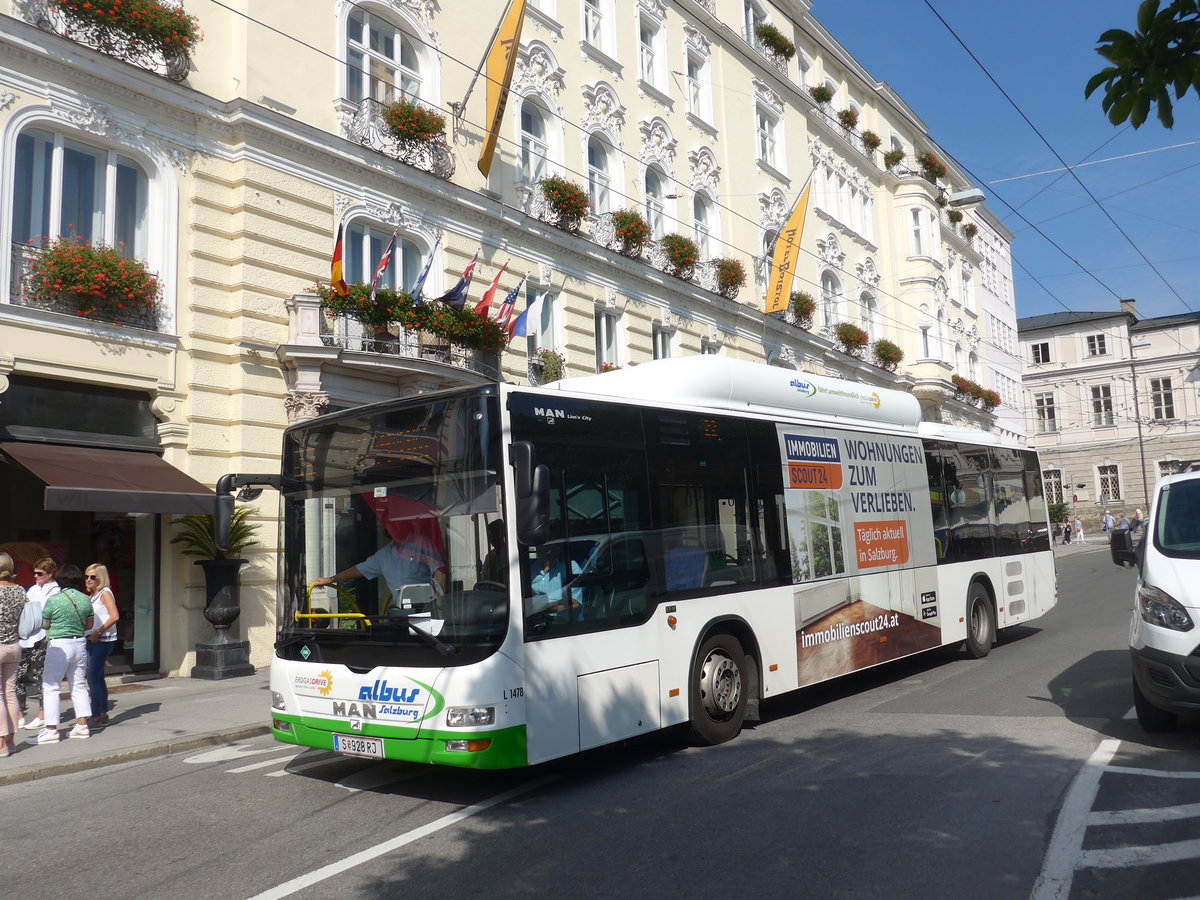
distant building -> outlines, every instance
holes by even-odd
[[[1075,501],[1078,512],[1090,517],[1102,516],[1104,508],[1132,513],[1137,506],[1145,507],[1156,480],[1200,458],[1200,312],[1138,320],[1133,301],[1123,301],[1119,311],[1055,313],[1018,319],[1025,401],[1031,445],[1040,450],[1048,496],[1052,500]]]

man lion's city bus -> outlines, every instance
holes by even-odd
[[[1001,444],[986,433],[922,422],[917,400],[906,393],[713,356],[658,361],[538,388],[501,384],[439,392],[335,412],[291,427],[285,432],[281,474],[225,476],[218,485],[218,529],[226,528],[236,487],[270,485],[282,491],[282,525],[277,638],[270,679],[273,735],[280,741],[364,757],[496,769],[533,764],[683,724],[700,744],[731,740],[768,698],[933,648],[962,643],[974,658],[987,655],[1000,629],[1037,618],[1057,602],[1051,542],[1037,454]]]

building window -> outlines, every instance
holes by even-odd
[[[1158,471],[1158,477],[1161,478],[1176,474],[1180,471],[1181,461],[1177,459],[1159,461],[1157,465]]]
[[[926,255],[923,237],[922,211],[917,208],[910,209],[910,225],[911,251],[912,255],[918,257]]]
[[[799,79],[799,84],[806,89],[814,84],[812,63],[804,52],[797,50],[796,56],[798,65]]]
[[[664,28],[659,21],[643,13],[639,21],[639,77],[648,84],[660,90],[664,89],[666,72],[666,55],[664,41]]]
[[[13,242],[32,245],[47,237],[63,236],[87,243],[103,243],[113,247],[126,257],[147,260],[148,248],[149,178],[138,163],[112,150],[94,147],[45,131],[30,129],[17,136],[13,188]]]
[[[652,238],[657,239],[663,236],[665,227],[664,214],[664,176],[655,166],[649,166],[645,174],[645,208],[646,220],[651,229]]]
[[[672,356],[672,344],[673,332],[672,330],[656,324],[652,328],[653,350],[653,359],[665,359]]]
[[[709,259],[713,257],[712,236],[712,220],[711,201],[703,194],[698,192],[693,195],[693,228],[694,238],[700,259]]]
[[[921,358],[928,359],[932,359],[930,333],[930,325],[922,325],[919,330],[920,336]]]
[[[1092,418],[1094,426],[1108,426],[1113,424],[1113,407],[1110,386],[1105,385],[1091,387],[1092,407]]]
[[[1043,487],[1047,502],[1052,504],[1063,502],[1063,493],[1062,472],[1058,469],[1047,469],[1042,472]]]
[[[357,282],[370,284],[386,247],[392,236],[392,230],[377,228],[363,221],[353,221],[346,231],[344,280],[352,284]],[[411,288],[417,277],[422,260],[422,253],[417,244],[410,239],[398,236],[388,268],[381,277],[379,286],[399,290]]]
[[[693,115],[705,121],[711,121],[712,117],[711,90],[711,82],[708,59],[696,53],[689,51],[687,59],[688,111]]]
[[[587,153],[589,202],[592,215],[597,216],[610,211],[610,157],[608,145],[599,135],[594,134],[588,140]]]
[[[757,0],[744,0],[744,39],[751,44],[757,46],[756,29],[757,25],[765,23],[766,19],[765,10]]]
[[[1151,398],[1154,420],[1170,420],[1175,418],[1173,391],[1170,378],[1151,378],[1150,382]]]
[[[721,345],[717,342],[708,338],[703,338],[701,342],[701,355],[720,355]]]
[[[840,320],[842,288],[841,282],[832,271],[826,270],[821,277],[821,304],[822,320],[825,327],[832,330]]]
[[[968,354],[968,376],[971,380],[976,381],[979,379],[978,363],[978,356],[976,352],[970,351]]]
[[[526,291],[526,310],[533,310],[528,320],[527,341],[527,356],[531,359],[538,348],[553,349],[558,347],[556,320],[555,298],[548,291],[528,285]]]
[[[861,326],[872,342],[880,338],[878,316],[878,303],[875,297],[868,293],[863,293],[860,298]]]
[[[612,0],[584,0],[584,40],[596,48],[609,55],[613,52],[613,15]]]
[[[1101,465],[1097,469],[1099,486],[1101,497],[1101,502],[1108,502],[1121,499],[1119,475],[1119,465]]]
[[[356,102],[368,98],[384,103],[396,101],[402,97],[417,98],[421,96],[422,81],[420,45],[408,34],[386,20],[360,9],[356,9],[349,15],[348,26],[347,70],[347,97]]]
[[[548,174],[547,169],[548,147],[545,115],[532,98],[526,98],[521,104],[520,129],[521,174],[524,181],[528,183],[536,183]]]
[[[594,322],[596,366],[598,372],[604,365],[619,365],[618,344],[618,318],[617,314],[598,308],[595,313]]]
[[[1106,355],[1106,336],[1101,334],[1087,336],[1086,340],[1087,344],[1087,355],[1090,357]]]
[[[778,151],[779,123],[778,117],[768,109],[760,105],[756,107],[757,157],[760,162],[776,170],[780,170],[780,155]]]
[[[1053,392],[1034,393],[1035,429],[1038,434],[1057,432],[1055,403]]]
[[[1035,343],[1031,348],[1031,356],[1033,364],[1046,364],[1051,361],[1050,348],[1049,342]]]

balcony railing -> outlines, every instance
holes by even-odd
[[[149,41],[137,38],[117,25],[93,23],[78,19],[46,0],[26,0],[23,16],[31,24],[108,55],[178,82],[184,81],[190,71],[191,57],[185,48],[168,49]],[[164,2],[163,6],[176,7],[178,3]]]
[[[120,310],[103,316],[85,315],[79,311],[81,305],[76,295],[66,294],[47,299],[35,298],[27,288],[33,269],[33,262],[37,255],[37,248],[22,243],[13,243],[11,247],[11,270],[13,274],[9,299],[12,305],[45,310],[91,321],[102,322],[149,331],[158,331],[159,317],[157,309]]]
[[[346,137],[444,180],[450,179],[455,171],[455,160],[444,137],[429,141],[407,141],[396,138],[387,128],[382,117],[382,105],[379,101],[369,98],[362,101],[347,128]]]

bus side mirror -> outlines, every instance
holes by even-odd
[[[514,468],[516,528],[518,541],[525,545],[539,546],[547,540],[549,520],[549,469],[543,464],[536,464],[533,446],[530,442],[523,441],[512,444],[512,460]]]
[[[1110,534],[1110,552],[1112,560],[1115,564],[1122,567],[1140,565],[1137,553],[1134,548],[1130,531],[1125,528],[1114,528]]]

